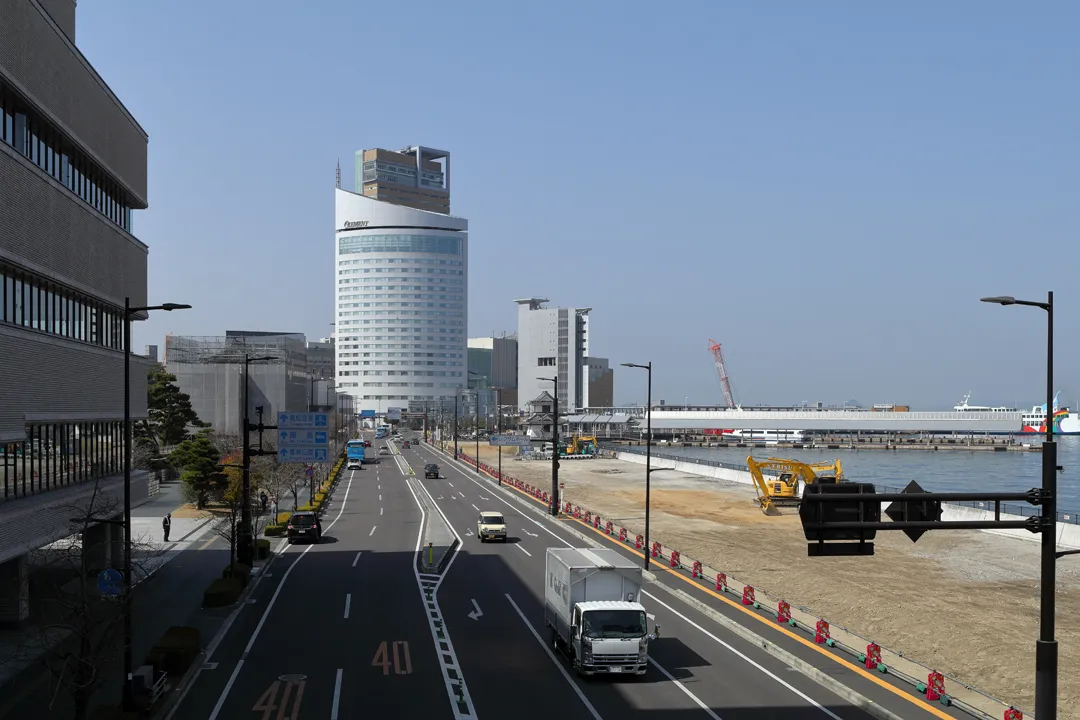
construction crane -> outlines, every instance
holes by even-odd
[[[730,409],[738,409],[726,370],[721,345],[710,338],[709,341],[710,345],[709,349],[713,356],[715,364],[727,406]]]

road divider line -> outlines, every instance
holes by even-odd
[[[521,543],[514,543],[515,548],[516,547],[527,555],[531,557],[532,556],[530,552],[524,549],[520,544]]]
[[[572,688],[587,710],[595,720],[604,720],[563,665],[544,641],[519,607],[509,594],[504,595],[510,603],[527,629],[540,645],[559,671],[562,676]]]
[[[338,720],[340,705],[340,698],[342,683],[343,669],[339,668],[336,672],[336,676],[333,697],[331,713],[331,720]]]
[[[348,619],[349,617],[351,605],[351,593],[347,593],[345,600],[344,615],[344,619]]]
[[[380,507],[380,515],[381,517],[384,513],[384,508]]]
[[[474,504],[472,504],[473,507],[479,512],[480,512],[480,509]]]
[[[351,567],[356,567],[360,557],[361,557],[362,551],[358,552],[357,552],[352,563]]]
[[[714,711],[694,694],[683,684],[651,657],[648,657],[648,662],[665,676],[669,680],[673,683],[698,706],[714,720],[723,720]],[[837,717],[829,713],[833,718]]]
[[[437,653],[447,695],[455,720],[476,720],[476,712],[444,618],[438,602],[438,592],[443,580],[453,564],[462,546],[462,540],[425,487],[418,481],[406,477],[407,486],[421,514],[421,520],[415,547],[415,554],[422,552],[424,527],[428,516],[417,494],[417,490],[425,495],[433,508],[441,516],[456,539],[456,545],[446,566],[439,578],[432,584],[425,585],[425,580],[421,577],[419,566],[414,557],[413,571],[430,631]],[[413,489],[414,481],[418,490]]]
[[[242,654],[216,703],[208,720],[216,720],[224,705],[232,689],[248,655],[267,621],[273,609],[280,594],[293,570],[310,550],[316,546],[310,543],[296,558],[291,565],[287,568],[244,649]],[[326,529],[330,530],[340,519],[345,509],[355,474],[352,470],[338,514]]]
[[[770,677],[834,720],[842,720],[838,716],[804,693],[773,673],[769,670],[675,609],[646,590],[642,590],[641,593],[682,620],[686,623],[725,648],[748,664]]]
[[[377,528],[377,525],[374,525],[369,533],[369,537],[373,536],[374,533]]]

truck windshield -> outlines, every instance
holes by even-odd
[[[594,638],[628,638],[641,637],[647,634],[645,613],[639,610],[593,610],[583,614],[582,632],[585,637]]]

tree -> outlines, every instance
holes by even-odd
[[[123,511],[119,498],[102,492],[96,482],[89,499],[73,503],[67,508],[72,518],[69,537],[30,553],[27,559],[34,579],[33,584],[42,616],[17,653],[17,657],[35,658],[45,666],[50,680],[48,717],[68,717],[79,720],[87,718],[96,695],[120,676],[123,645],[123,594],[105,595],[98,589],[96,577],[107,556],[110,539],[99,524],[89,533],[95,518],[109,518]],[[144,577],[160,552],[149,543],[133,543],[133,578]],[[100,533],[100,542],[90,539]]]
[[[235,563],[237,545],[241,528],[240,524],[244,499],[243,490],[243,477],[242,454],[235,452],[221,458],[221,467],[224,480],[221,490],[219,501],[225,508],[225,515],[215,522],[213,528],[216,534],[230,544],[230,571]],[[264,472],[256,465],[249,469],[249,481],[252,488],[258,488],[265,480]],[[255,504],[251,516],[254,524],[262,514],[261,504]],[[251,527],[251,536],[254,537],[254,527]]]
[[[263,472],[264,484],[275,496],[280,497],[287,493],[292,495],[294,502],[294,508],[299,506],[299,490],[307,485],[308,480],[305,474],[303,464],[281,463],[274,456],[267,456]]]
[[[221,469],[220,453],[215,445],[211,432],[204,429],[192,437],[182,441],[170,454],[169,459],[181,472],[182,491],[187,501],[196,503],[197,507],[202,509],[208,501],[220,499],[226,488],[227,480]]]
[[[155,454],[160,454],[179,444],[189,437],[189,427],[203,428],[208,426],[202,422],[192,407],[189,395],[180,391],[176,377],[159,366],[148,370],[147,389],[148,419],[135,424],[135,441],[150,446]]]

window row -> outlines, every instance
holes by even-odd
[[[452,255],[463,255],[463,239],[455,237],[424,235],[389,234],[350,236],[339,238],[339,254],[382,252],[391,253],[418,253]]]
[[[123,349],[123,311],[80,294],[34,274],[0,263],[0,322],[47,333],[53,335],[119,350]]]
[[[0,444],[0,481],[5,499],[30,495],[123,473],[123,423],[119,421],[103,422],[32,424],[27,426],[27,439],[19,443]]]
[[[433,258],[370,258],[368,259],[351,259],[338,261],[338,266],[399,264],[406,265],[414,264],[459,267],[464,265],[464,261]],[[435,271],[439,274],[463,274],[461,270],[455,271],[442,268]],[[390,268],[386,270],[377,270],[380,272],[393,270],[397,272],[409,272],[409,268],[401,268],[396,270]],[[417,268],[411,272],[423,272],[422,269]]]
[[[0,82],[0,140],[17,151],[102,215],[127,232],[132,232],[132,210],[127,200],[127,193],[92,161],[72,144],[61,131],[40,115],[11,88]]]

